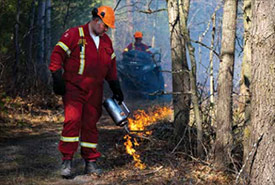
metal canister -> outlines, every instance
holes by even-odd
[[[130,112],[128,108],[127,107],[123,101],[120,106],[115,99],[111,98],[107,98],[103,103],[103,105],[108,113],[111,117],[115,123],[116,125],[121,126],[125,126],[123,125],[127,124],[127,119],[130,114]]]

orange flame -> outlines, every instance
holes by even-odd
[[[172,109],[168,107],[159,107],[153,111],[149,111],[149,113],[147,113],[143,110],[138,110],[134,112],[134,119],[129,118],[128,121],[128,127],[131,133],[132,132],[138,132],[137,135],[141,136],[144,134],[151,135],[153,131],[147,131],[144,133],[139,131],[144,131],[146,127],[155,123],[158,121],[166,118],[172,114]],[[135,146],[139,146],[139,144],[135,138],[134,137],[134,142],[131,141],[132,137],[129,135],[125,135],[124,138],[126,141],[124,144],[126,148],[126,152],[130,155],[134,157],[133,158],[135,162],[135,167],[136,167],[142,170],[146,168],[146,165],[142,163],[140,159],[140,155],[136,154],[136,150],[133,148],[133,144]]]

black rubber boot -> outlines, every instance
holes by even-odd
[[[63,160],[61,170],[61,176],[65,178],[70,178],[72,175],[72,160]]]
[[[87,174],[92,174],[101,175],[103,171],[101,170],[103,169],[98,168],[98,167],[95,161],[85,161],[85,169],[84,173]]]

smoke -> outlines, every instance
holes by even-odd
[[[161,52],[161,63],[160,63],[162,70],[171,71],[171,59],[170,36],[168,22],[168,17],[166,9],[166,1],[162,0],[142,1],[127,0],[129,1],[121,1],[119,5],[116,10],[116,28],[112,34],[115,38],[114,46],[117,58],[118,61],[122,59],[122,53],[125,47],[130,43],[134,42],[134,38],[133,36],[136,31],[141,31],[143,34],[143,43],[154,48],[158,48]],[[166,86],[165,91],[172,91],[172,85],[171,74],[167,72],[163,74]]]

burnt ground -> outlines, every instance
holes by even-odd
[[[117,127],[112,121],[106,113],[104,113],[98,125],[100,138],[98,148],[102,155],[98,162],[104,171],[103,176],[93,176],[83,175],[84,163],[81,158],[78,151],[75,155],[73,164],[74,172],[74,177],[71,179],[64,179],[60,177],[59,172],[61,164],[61,156],[57,149],[59,138],[62,128],[62,109],[59,108],[54,110],[42,109],[35,110],[26,108],[9,106],[5,104],[6,108],[1,110],[0,125],[1,132],[0,139],[0,185],[7,185],[20,184],[29,185],[73,185],[78,184],[82,185],[105,184],[163,184],[232,184],[232,176],[213,170],[207,163],[203,163],[192,160],[186,160],[185,154],[179,150],[172,154],[171,151],[177,146],[168,141],[171,135],[172,125],[168,120],[158,123],[153,130],[153,134],[146,139],[139,140],[140,146],[136,149],[142,160],[147,166],[144,170],[140,170],[135,167],[132,157],[125,153],[123,137],[126,133],[123,128]],[[146,108],[143,102],[134,104],[139,108]]]

